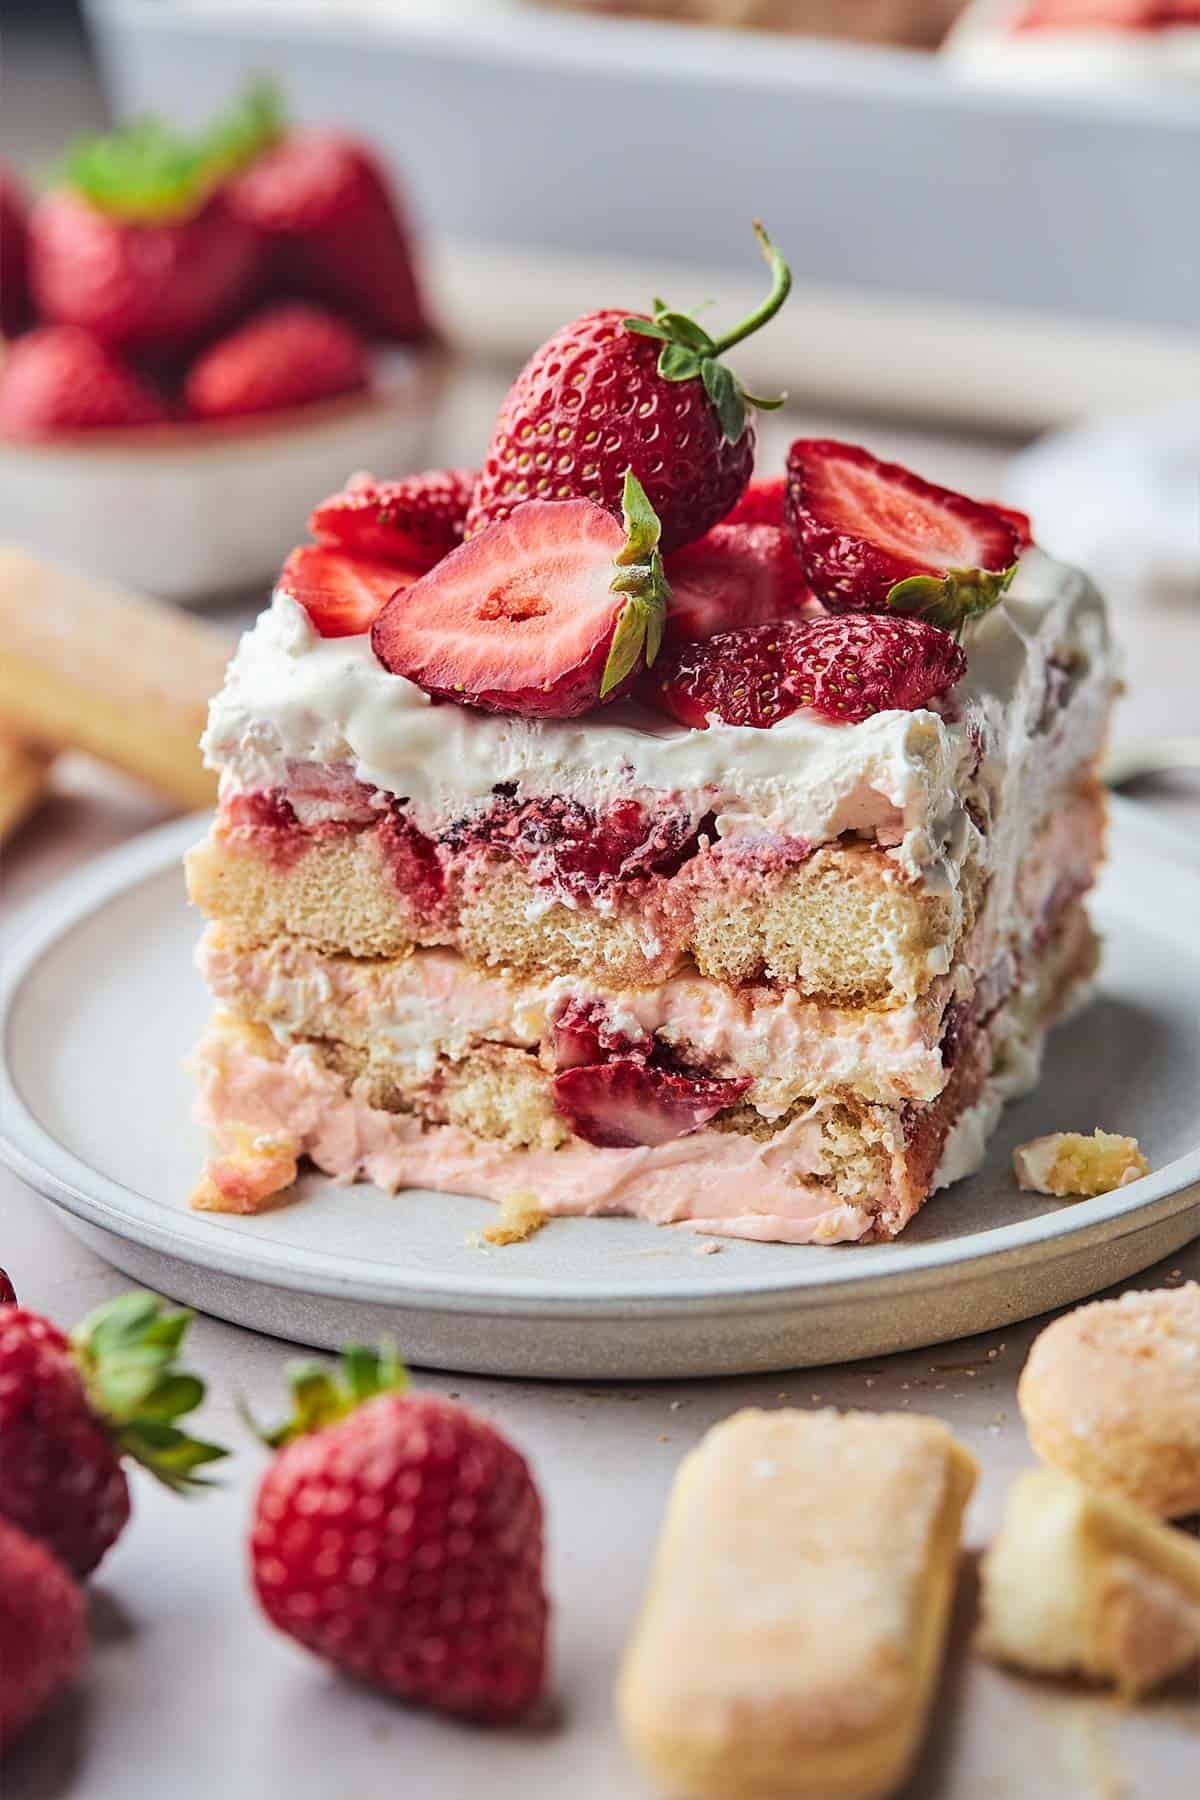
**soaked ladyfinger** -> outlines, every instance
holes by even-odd
[[[881,1800],[902,1784],[922,1740],[942,1656],[958,1564],[962,1518],[976,1479],[976,1462],[938,1420],[907,1415],[750,1410],[716,1426],[684,1461],[676,1478],[641,1614],[619,1676],[618,1705],[625,1736],[640,1764],[666,1794],[705,1800]]]

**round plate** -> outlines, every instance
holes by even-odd
[[[315,497],[334,491],[358,468],[397,476],[424,465],[444,379],[446,358],[439,351],[376,351],[374,387],[367,393],[259,417],[212,423],[173,423],[118,432],[86,433],[43,443],[0,443],[0,539],[98,578],[177,601],[205,600],[271,579],[290,546],[300,540]]]
[[[44,893],[18,918],[0,990],[2,1158],[64,1211],[71,1226],[124,1271],[178,1299],[256,1329],[323,1347],[390,1333],[411,1362],[465,1371],[578,1378],[691,1376],[777,1369],[879,1355],[1003,1325],[1096,1291],[1149,1265],[1200,1233],[1200,936],[1200,871],[1179,860],[1162,829],[1119,804],[1095,915],[1108,940],[1098,998],[1052,1038],[1041,1086],[1007,1112],[982,1172],[935,1197],[897,1243],[825,1248],[726,1242],[714,1256],[693,1233],[626,1219],[554,1220],[526,1244],[493,1250],[472,1240],[494,1214],[489,1202],[412,1190],[390,1197],[366,1185],[346,1189],[310,1174],[292,1205],[248,1220],[190,1213],[185,1201],[206,1151],[184,1062],[210,1008],[191,956],[199,922],[186,908],[179,859],[203,823],[186,819],[133,842]],[[1112,1196],[1066,1204],[1018,1192],[1009,1170],[1012,1146],[1043,1131],[1097,1126],[1138,1135],[1154,1173]]]

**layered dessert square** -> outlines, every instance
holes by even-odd
[[[784,481],[754,483],[715,529],[662,558],[626,502],[624,529],[593,500],[521,500],[402,586],[378,561],[404,505],[362,481],[322,524],[328,541],[297,553],[214,700],[204,748],[222,783],[217,820],[187,862],[191,897],[208,918],[199,958],[219,1010],[196,1054],[204,1117],[218,1140],[200,1204],[244,1212],[273,1202],[304,1158],[334,1179],[504,1198],[522,1193],[548,1215],[622,1213],[744,1238],[818,1244],[894,1237],[930,1195],[976,1167],[1004,1100],[1035,1082],[1045,1034],[1091,977],[1097,953],[1083,902],[1101,856],[1105,807],[1096,772],[1114,685],[1102,602],[1086,577],[1023,545],[1024,524],[988,508],[981,528],[1021,554],[994,582],[969,568],[891,579],[913,516],[969,536],[978,523],[969,503],[843,445],[797,443]],[[879,556],[855,564],[827,516],[900,479],[908,497],[899,524],[875,524]],[[550,679],[593,621],[617,696],[578,697],[584,665]],[[745,558],[761,570],[787,550],[798,578],[745,587]],[[962,604],[967,648],[924,616]],[[855,610],[884,570],[891,617]]]

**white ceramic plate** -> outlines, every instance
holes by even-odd
[[[315,502],[360,468],[384,476],[401,476],[425,465],[446,361],[439,352],[375,351],[375,387],[365,395],[226,424],[172,424],[119,432],[77,434],[68,440],[35,444],[0,443],[0,538],[89,575],[172,600],[193,602],[257,585],[272,578],[287,550],[305,535],[305,522]]]
[[[695,1235],[623,1219],[554,1221],[529,1243],[498,1250],[474,1248],[468,1238],[493,1215],[489,1202],[413,1191],[394,1197],[309,1176],[295,1205],[249,1220],[189,1214],[184,1203],[205,1151],[183,1062],[209,1011],[190,957],[199,924],[185,906],[179,857],[201,828],[187,819],[136,841],[40,896],[15,923],[0,991],[2,1157],[62,1210],[73,1228],[131,1276],[204,1310],[277,1335],[323,1346],[390,1332],[412,1362],[476,1372],[623,1378],[748,1372],[873,1356],[1005,1324],[1088,1294],[1144,1268],[1200,1234],[1200,870],[1180,860],[1163,829],[1117,804],[1109,865],[1095,907],[1108,943],[1098,999],[1054,1037],[1041,1087],[1009,1110],[982,1173],[936,1197],[897,1244],[824,1248],[728,1243],[719,1255],[699,1255]],[[1155,1171],[1113,1196],[1066,1205],[1018,1192],[1008,1170],[1012,1145],[1045,1130],[1099,1125],[1139,1135]]]

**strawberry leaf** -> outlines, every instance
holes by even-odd
[[[192,1318],[191,1312],[164,1312],[162,1301],[152,1294],[133,1291],[104,1306],[85,1319],[72,1336],[72,1346],[92,1411],[108,1430],[120,1452],[134,1458],[171,1489],[184,1492],[194,1485],[191,1469],[226,1456],[225,1449],[191,1437],[173,1422],[198,1408],[205,1394],[204,1383],[196,1376],[175,1370],[173,1364]]]
[[[602,678],[599,698],[604,699],[632,673],[643,657],[648,667],[654,660],[661,644],[670,592],[658,547],[661,531],[659,520],[632,468],[625,471],[622,503],[626,540],[616,559],[610,590],[630,596],[618,617]]]
[[[658,359],[657,369],[660,376],[667,381],[682,381],[694,378],[701,371],[702,361],[698,352],[689,347],[670,342],[665,345]]]
[[[622,327],[632,333],[655,339],[670,342],[670,334],[664,326],[652,320],[635,317],[628,317],[622,320]]]
[[[409,1386],[408,1375],[393,1346],[385,1344],[378,1349],[362,1346],[349,1346],[342,1353],[340,1370],[310,1360],[291,1364],[288,1373],[293,1413],[278,1428],[262,1431],[242,1408],[251,1430],[267,1445],[276,1449],[306,1434],[318,1432],[350,1415],[360,1405],[384,1393],[404,1391]]]
[[[959,637],[970,621],[982,617],[1000,602],[1015,576],[1017,564],[1002,571],[989,571],[977,568],[948,569],[943,576],[924,575],[909,577],[893,585],[886,596],[889,609],[905,615],[918,617]]]
[[[285,119],[281,93],[277,83],[264,78],[253,82],[217,120],[201,141],[211,171],[223,177],[247,167],[282,138],[285,128]]]
[[[732,443],[736,443],[744,432],[747,420],[745,399],[740,385],[731,371],[714,358],[706,358],[701,365],[701,375],[706,392],[713,405],[725,436]]]

